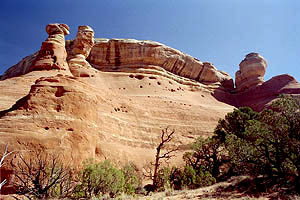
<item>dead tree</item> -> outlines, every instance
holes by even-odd
[[[7,156],[11,154],[13,152],[8,153],[8,145],[6,145],[4,152],[0,161],[0,170],[3,165],[4,161],[4,160]],[[1,188],[6,184],[7,180],[5,178],[0,184],[0,190],[1,192]]]
[[[168,148],[167,144],[174,138],[173,136],[175,132],[175,130],[169,131],[168,127],[164,129],[162,129],[162,130],[160,138],[160,142],[157,147],[156,150],[155,159],[155,163],[151,162],[150,165],[146,170],[146,174],[143,175],[147,177],[151,178],[153,183],[152,182],[151,190],[155,190],[159,188],[159,172],[162,161],[168,162],[173,156],[175,156],[173,153],[178,150],[178,147]]]
[[[15,185],[18,194],[22,194],[28,197],[34,196],[39,199],[48,198],[50,194],[51,188],[59,185],[57,184],[62,184],[62,181],[65,180],[68,175],[68,170],[62,165],[58,156],[51,154],[43,153],[39,151],[38,152],[34,152],[30,155],[26,155],[26,158],[23,154],[19,154],[15,159],[11,161],[11,166],[13,167],[15,176]]]

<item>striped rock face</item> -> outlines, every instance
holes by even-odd
[[[240,92],[248,89],[255,86],[260,85],[265,82],[264,81],[264,75],[266,71],[267,66],[267,62],[266,61],[262,56],[257,53],[251,53],[246,55],[245,59],[239,65],[240,69],[236,72],[235,77],[236,92]]]
[[[131,71],[144,69],[144,71],[150,71],[156,68],[160,71],[164,70],[179,76],[194,80],[207,85],[219,85],[226,90],[233,90],[233,79],[226,73],[218,70],[210,63],[206,62],[202,62],[195,58],[160,43],[151,41],[142,41],[131,39],[96,39],[96,41],[87,60],[94,67],[100,70],[109,71]]]
[[[80,165],[85,160],[91,158],[98,160],[107,158],[117,163],[124,164],[132,161],[140,168],[152,161],[162,130],[168,127],[176,132],[174,139],[170,145],[179,147],[180,151],[171,163],[182,163],[182,155],[192,141],[200,135],[206,137],[212,134],[219,119],[224,117],[226,113],[232,111],[233,107],[215,99],[212,94],[215,90],[228,91],[226,87],[232,88],[232,80],[229,75],[217,70],[210,62],[202,62],[197,59],[157,42],[126,39],[96,39],[94,44],[94,34],[91,28],[84,26],[79,26],[76,38],[72,41],[64,42],[64,34],[68,33],[58,24],[46,26],[49,37],[45,42],[55,45],[54,53],[43,57],[41,51],[25,58],[19,63],[11,68],[1,77],[0,86],[1,93],[0,98],[0,150],[9,143],[9,150],[41,150],[47,152],[54,152],[63,156],[66,164]],[[52,62],[52,55],[57,55],[58,68],[43,64]],[[62,59],[67,54],[68,70],[63,70],[65,62],[58,62],[60,55]],[[58,47],[62,47],[59,55],[56,54]],[[33,66],[33,70],[23,70]]]

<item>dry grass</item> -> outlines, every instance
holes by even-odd
[[[279,199],[286,200],[300,200],[300,196],[298,196],[291,194],[288,195],[283,192],[278,191],[272,192],[262,192],[258,190],[260,189],[254,191],[252,186],[253,182],[252,179],[246,176],[241,176],[239,177],[235,177],[226,182],[222,182],[215,184],[211,186],[201,188],[193,190],[186,190],[176,191],[168,190],[164,192],[155,193],[150,196],[142,197],[137,197],[134,199],[149,200],[181,200],[185,199],[192,200],[197,200],[201,199],[206,200],[275,200]],[[260,188],[257,184],[254,188]]]

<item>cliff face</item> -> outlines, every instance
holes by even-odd
[[[227,73],[219,71],[210,63],[206,62],[202,62],[197,59],[171,48],[157,42],[147,41],[141,41],[130,39],[96,39],[96,42],[88,58],[88,62],[92,64],[96,69],[108,71],[133,71],[137,69],[143,68],[150,71],[152,69],[158,68],[158,70],[165,70],[179,76],[194,80],[207,85],[212,84],[219,84],[227,90],[233,90],[233,80]]]
[[[261,110],[282,93],[287,93],[296,95],[300,94],[300,85],[294,78],[288,75],[277,76],[264,83],[263,78],[267,64],[263,57],[255,53],[249,54],[241,63],[236,78],[236,88],[234,88],[232,79],[227,73],[219,71],[210,62],[202,62],[197,59],[157,42],[126,39],[94,39],[94,32],[92,28],[87,26],[80,26],[75,40],[64,43],[64,35],[68,33],[67,25],[55,24],[47,25],[48,38],[42,45],[40,51],[25,58],[19,63],[7,70],[1,78],[0,85],[0,123],[1,147],[8,143],[11,150],[37,149],[59,153],[65,156],[65,160],[74,164],[80,164],[84,160],[90,158],[100,159],[108,158],[120,164],[132,161],[140,168],[153,159],[157,143],[162,129],[168,127],[176,131],[175,138],[172,145],[179,146],[182,152],[186,149],[186,145],[199,136],[207,136],[211,135],[219,119],[223,117],[235,107],[244,106],[250,106],[257,110]],[[181,157],[180,153],[172,162],[178,162]]]
[[[205,136],[211,135],[219,119],[234,108],[217,100],[210,94],[215,90],[228,91],[233,88],[233,81],[226,73],[218,71],[212,64],[203,62],[174,49],[152,41],[93,39],[94,33],[89,26],[80,26],[75,41],[68,41],[62,49],[65,32],[62,28],[67,26],[58,24],[47,25],[48,38],[42,45],[40,51],[33,55],[25,58],[19,63],[6,71],[0,80],[0,125],[1,147],[8,143],[10,148],[15,150],[38,149],[60,153],[65,156],[65,160],[74,164],[80,164],[84,160],[90,158],[100,159],[108,158],[119,163],[134,162],[140,168],[154,158],[157,143],[162,129],[168,127],[176,131],[174,143],[184,151],[187,144],[200,135]],[[173,162],[181,160],[180,152]],[[45,42],[53,43],[56,45],[45,45]]]

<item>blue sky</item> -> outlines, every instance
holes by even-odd
[[[69,24],[72,33],[65,39],[74,39],[78,25],[90,25],[95,31],[95,37],[116,38],[130,38],[157,41],[184,52],[203,61],[210,61],[220,70],[227,71],[234,79],[234,74],[238,69],[238,65],[248,52],[258,52],[268,60],[268,67],[265,80],[269,79],[273,76],[286,73],[293,75],[296,79],[300,80],[300,32],[300,0],[253,0],[249,1],[241,0],[83,0],[2,0],[0,8],[0,75],[4,72],[7,68],[19,62],[22,58],[39,50],[42,42],[48,37],[44,27],[49,23],[57,22]]]

